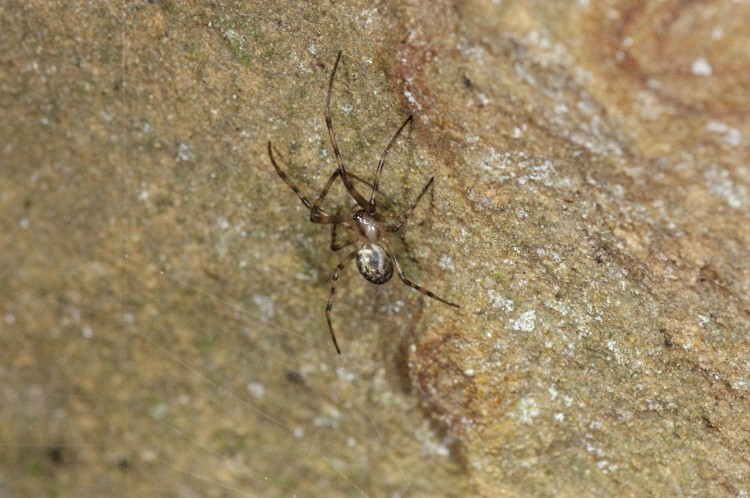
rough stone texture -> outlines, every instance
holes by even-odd
[[[0,495],[213,496],[371,496],[636,495],[746,496],[750,490],[750,345],[750,119],[750,8],[746,2],[504,1],[314,4],[275,2],[202,3],[169,1],[117,3],[7,2],[0,9],[0,165],[0,244]],[[373,287],[347,267],[333,314],[344,355],[335,356],[322,313],[337,255],[330,254],[328,230],[308,223],[306,210],[272,171],[264,147],[272,138],[290,177],[313,196],[334,166],[322,116],[327,80],[338,49],[345,54],[334,92],[333,119],[347,163],[358,175],[370,174],[385,143],[409,112],[416,119],[389,157],[382,188],[403,209],[433,174],[436,186],[397,240],[406,271],[416,281],[463,305],[458,313],[397,283]],[[349,209],[339,185],[330,205]]]

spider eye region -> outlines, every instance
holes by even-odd
[[[376,284],[383,284],[390,280],[393,274],[393,263],[387,251],[381,246],[375,243],[366,243],[357,253],[356,258],[356,262],[359,272],[370,282]]]

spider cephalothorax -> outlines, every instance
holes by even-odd
[[[354,250],[341,261],[333,273],[329,298],[326,309],[326,317],[331,337],[338,353],[341,353],[333,328],[330,315],[340,272],[349,261],[356,258],[356,264],[359,271],[365,279],[374,284],[382,284],[387,282],[393,277],[394,265],[402,282],[428,296],[456,308],[459,306],[440,297],[407,279],[386,235],[398,231],[411,214],[434,180],[434,177],[429,180],[410,207],[396,223],[389,224],[377,212],[376,196],[382,170],[388,153],[406,125],[412,121],[412,115],[408,116],[383,151],[376,170],[374,181],[370,184],[345,169],[332,126],[330,114],[330,103],[334,79],[342,54],[339,52],[330,77],[327,96],[325,114],[326,124],[338,166],[329,178],[314,204],[310,202],[280,168],[274,156],[272,144],[268,141],[268,154],[277,173],[310,211],[310,221],[314,223],[326,223],[332,225],[331,249],[335,251],[356,243],[360,244],[358,249]],[[337,177],[340,177],[347,191],[356,203],[353,214],[330,214],[320,207]],[[350,240],[340,244],[336,241],[336,226],[343,226],[351,236]],[[354,186],[352,179],[362,182],[371,188],[370,198],[366,199]]]

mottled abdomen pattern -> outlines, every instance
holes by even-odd
[[[356,264],[361,274],[370,282],[376,284],[383,284],[390,280],[393,274],[393,264],[388,254],[384,248],[375,243],[366,243],[358,252],[356,258]]]

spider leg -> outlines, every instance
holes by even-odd
[[[357,181],[362,183],[371,189],[374,189],[374,184],[371,182],[351,172],[347,172],[348,176],[353,179]],[[387,201],[391,205],[389,206],[386,205],[386,208],[391,208],[397,204],[391,197],[386,194],[379,188],[377,189],[377,193]]]
[[[273,150],[271,140],[268,143],[268,153],[271,161],[277,173],[281,178],[290,188],[298,197],[302,202],[308,209],[312,209],[312,205],[309,201],[304,194],[302,194],[295,184],[291,181],[281,169],[277,163],[273,154]]]
[[[369,203],[369,208],[368,212],[371,216],[375,214],[375,198],[381,175],[385,160],[392,146],[408,123],[412,121],[413,118],[410,114],[397,131],[385,148],[382,154],[377,167],[374,183]]]
[[[325,185],[318,198],[313,205],[311,209],[311,220],[315,222],[320,215],[320,211],[319,207],[326,197],[335,180],[340,174],[340,170],[336,169],[330,176]],[[353,173],[347,172],[348,176],[355,180],[363,183],[373,189],[373,184]],[[386,200],[392,204],[396,203],[388,196],[378,189],[378,191]]]
[[[399,230],[403,224],[409,217],[412,213],[421,199],[432,184],[433,184],[434,178],[433,176],[423,188],[419,195],[417,197],[406,212],[403,217],[399,222],[392,226],[388,227],[388,231],[395,232]]]
[[[332,224],[331,239],[330,249],[333,251],[337,251],[354,243],[356,240],[350,240],[346,242],[342,243],[337,243],[337,228],[339,224]]]
[[[341,261],[336,268],[333,274],[331,282],[331,289],[325,313],[331,337],[338,354],[342,354],[338,345],[333,328],[330,316],[337,285],[337,281],[340,273],[344,266],[356,256],[358,251],[356,250],[352,252]]]
[[[340,172],[337,168],[331,175],[327,181],[317,200],[316,200],[311,209],[311,221],[321,223],[327,223],[331,221],[320,221],[321,217],[321,210],[319,207],[327,195],[335,180],[340,174]],[[373,184],[357,175],[348,171],[348,176],[366,185],[371,188],[373,188]],[[395,205],[395,201],[378,189],[378,191],[382,197],[386,199],[391,205]],[[352,218],[349,216],[340,216],[337,213],[336,224]]]
[[[409,280],[405,275],[398,260],[395,255],[390,245],[387,241],[384,241],[396,266],[400,280],[406,285],[413,288],[422,293],[428,296],[452,307],[460,308],[460,306],[436,295],[432,292]]]
[[[351,216],[343,215],[332,216],[317,206],[322,201],[336,176],[338,176],[338,171],[334,173],[328,181],[321,195],[315,204],[311,204],[307,198],[287,176],[279,166],[274,156],[272,142],[268,141],[268,153],[271,161],[277,173],[282,179],[298,197],[307,208],[311,210],[310,221],[316,223],[340,223],[348,220]]]
[[[322,223],[331,222],[329,221],[321,221],[328,215],[319,207],[327,195],[334,181],[339,176],[340,172],[338,169],[331,174],[319,196],[311,208],[310,219],[311,222]],[[337,220],[331,223],[338,223],[349,217],[341,217],[340,215],[336,215],[335,219]]]
[[[344,184],[348,192],[363,209],[367,209],[367,202],[361,194],[357,191],[347,173],[338,147],[332,125],[330,110],[330,104],[334,79],[339,62],[343,52],[339,51],[329,82],[325,112],[326,125],[338,165],[338,170]]]
[[[323,188],[314,205],[315,206],[319,206],[323,201],[327,195],[335,179],[339,176],[340,172],[337,168],[330,176]]]

